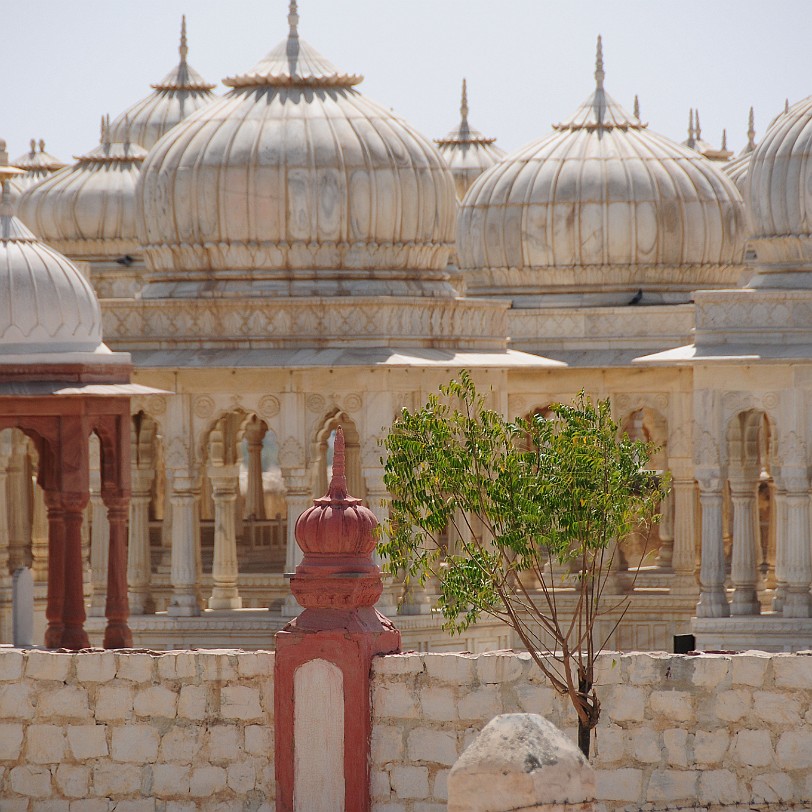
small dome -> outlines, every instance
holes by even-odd
[[[148,150],[168,131],[193,112],[207,105],[217,97],[212,92],[215,85],[209,83],[187,63],[188,48],[186,32],[185,14],[182,19],[180,47],[180,62],[161,82],[151,85],[155,92],[137,102],[112,121],[110,138],[114,142],[125,142],[129,140]]]
[[[78,352],[95,352],[101,345],[101,313],[98,301],[90,285],[68,259],[40,241],[13,213],[11,204],[5,196],[8,191],[6,180],[3,203],[0,207],[0,352],[7,355],[47,354],[50,362],[55,353]]]
[[[463,79],[460,124],[442,139],[435,139],[441,154],[445,159],[454,178],[458,200],[462,200],[469,187],[477,177],[504,157],[505,152],[495,145],[495,138],[486,138],[478,131],[470,127],[468,120],[467,80]]]
[[[291,5],[289,36],[249,72],[223,81],[232,91],[189,117],[152,149],[144,165],[138,200],[138,228],[150,277],[143,296],[258,295],[401,294],[454,296],[446,268],[453,241],[455,204],[453,180],[442,158],[430,142],[393,113],[363,97],[354,87],[362,77],[341,73],[299,37],[295,1]]]
[[[792,105],[772,122],[761,141],[752,154],[748,171],[747,198],[751,239],[750,244],[756,255],[755,265],[757,272],[749,284],[753,287],[809,287],[812,283],[812,96]]]
[[[22,192],[66,166],[66,164],[45,151],[45,142],[41,138],[38,143],[35,139],[31,139],[29,151],[12,162],[12,166],[24,170],[25,174],[18,176],[14,179],[14,185]]]
[[[511,296],[515,307],[624,304],[642,290],[645,302],[687,302],[695,289],[736,286],[744,256],[743,202],[733,183],[712,164],[695,152],[647,129],[647,125],[628,113],[603,90],[604,71],[599,37],[595,91],[567,122],[554,126],[554,133],[508,156],[477,179],[463,200],[458,218],[458,252],[469,295]]]
[[[111,142],[109,118],[102,123],[101,145],[85,155],[77,158],[77,163],[63,169],[26,191],[19,199],[19,216],[40,238],[72,258],[97,259],[138,253],[135,224],[135,188],[141,165],[147,152],[136,144]]]

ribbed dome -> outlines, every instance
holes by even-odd
[[[86,155],[77,158],[77,163],[61,170],[24,193],[19,200],[19,216],[40,238],[72,258],[94,259],[138,253],[135,224],[135,189],[140,167],[147,152],[136,144],[111,142],[109,121],[103,121],[101,144]]]
[[[748,170],[748,213],[751,235],[750,243],[756,254],[757,273],[749,283],[751,287],[809,287],[812,283],[812,96],[794,104],[774,120],[753,153]]]
[[[14,177],[14,185],[22,192],[66,166],[66,164],[49,153],[45,151],[45,141],[40,139],[38,145],[36,139],[31,139],[29,151],[12,162],[12,166],[24,170],[25,174]]]
[[[487,138],[478,131],[470,127],[468,120],[467,80],[463,79],[460,124],[443,138],[435,140],[453,175],[458,199],[461,201],[470,186],[477,177],[504,157],[505,152],[495,145],[495,138]]]
[[[182,19],[180,47],[180,62],[161,82],[151,85],[155,92],[136,103],[118,116],[111,124],[111,141],[116,142],[131,141],[148,150],[168,131],[193,112],[204,107],[217,97],[212,92],[215,85],[209,83],[187,63],[188,48],[185,15]]]
[[[647,129],[647,125],[627,113],[603,89],[604,72],[599,38],[596,90],[568,121],[555,126],[552,134],[511,155],[479,177],[463,200],[458,219],[458,252],[461,270],[466,271],[468,295],[511,296],[516,307],[628,303],[630,294],[643,290],[643,302],[685,302],[695,289],[736,286],[744,256],[744,220],[742,200],[733,183],[701,155]]]
[[[233,90],[184,121],[150,151],[139,188],[138,225],[146,262],[152,273],[143,297],[225,295],[328,295],[337,293],[454,295],[445,269],[453,240],[455,205],[453,180],[436,148],[401,119],[362,96],[353,87],[362,77],[342,74],[298,36],[298,15],[292,2],[289,37],[248,73],[224,81]]]
[[[93,352],[99,348],[102,340],[100,307],[91,286],[69,260],[48,246],[38,241],[34,235],[13,213],[9,202],[0,205],[0,352],[8,355],[47,354],[49,363],[55,354],[70,352]]]
[[[738,156],[727,163],[723,164],[718,168],[723,172],[733,181],[742,197],[745,197],[746,184],[748,169],[752,155],[751,153],[745,153]]]

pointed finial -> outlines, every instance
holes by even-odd
[[[461,118],[463,122],[467,122],[468,114],[469,110],[468,106],[467,89],[467,83],[465,78],[463,78],[462,83],[462,89],[460,113],[461,113]]]
[[[726,128],[724,128],[722,134],[721,151],[727,151],[727,141]]]
[[[186,20],[185,13],[182,17],[181,31],[179,51],[181,62],[185,63],[187,59],[188,51]]]
[[[633,110],[633,115],[640,121],[640,110],[639,99],[636,93],[634,97]]]
[[[688,138],[687,145],[692,149],[695,145],[694,115],[693,108],[689,108],[689,117]]]
[[[31,138],[30,143],[30,151],[33,155],[36,151],[36,140]]]
[[[755,150],[755,139],[754,116],[754,108],[751,106],[749,111],[747,136],[748,140],[746,148],[748,152]]]
[[[345,441],[343,429],[340,425],[336,429],[334,442],[332,472],[331,481],[328,490],[328,496],[335,500],[346,499],[348,495],[346,475],[345,446]]]
[[[697,108],[695,114],[695,136],[697,141],[701,140],[701,130],[699,112]]]
[[[788,98],[789,97],[785,98],[785,104],[784,111],[786,114],[789,110],[789,102]]]
[[[12,203],[10,181],[8,178],[4,178],[2,182],[2,197],[0,197],[0,216],[4,216],[6,217],[13,216],[14,210]]]
[[[101,119],[100,134],[100,143],[103,144],[106,142],[106,135],[107,137],[106,128],[106,122],[105,117],[102,113]]]
[[[289,23],[289,37],[294,38],[298,38],[298,26],[299,20],[297,0],[290,0],[289,7],[288,21]]]
[[[596,58],[596,68],[595,72],[596,86],[598,90],[603,90],[605,74],[603,61],[602,40],[601,35],[598,35],[597,41]]]
[[[44,139],[40,139],[39,142],[39,146],[40,152],[45,152],[45,143]]]

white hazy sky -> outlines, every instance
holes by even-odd
[[[365,75],[359,91],[400,114],[427,136],[439,137],[457,123],[461,77],[468,77],[471,123],[509,151],[548,133],[552,123],[567,117],[592,90],[596,35],[603,34],[607,91],[631,111],[634,93],[639,94],[643,118],[655,130],[679,141],[686,137],[688,107],[700,108],[703,138],[717,145],[726,126],[729,146],[738,151],[744,144],[748,108],[755,106],[757,139],[788,97],[791,103],[812,93],[811,0],[384,0],[300,0],[300,34],[341,69]],[[0,60],[5,78],[0,98],[0,131],[13,158],[26,150],[30,137],[45,138],[48,150],[64,160],[95,147],[101,113],[116,115],[149,92],[149,84],[160,80],[176,62],[180,17],[187,14],[191,64],[211,83],[249,68],[287,34],[287,0],[1,0],[3,39]]]

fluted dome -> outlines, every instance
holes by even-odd
[[[751,237],[750,243],[756,254],[756,273],[749,284],[753,287],[776,287],[787,288],[812,286],[812,96],[794,104],[772,122],[761,141],[752,154],[748,172],[748,214]]]
[[[186,119],[155,145],[145,163],[139,188],[138,228],[151,278],[143,297],[192,297],[206,295],[275,295],[386,294],[454,295],[445,267],[453,241],[455,206],[453,178],[433,145],[401,119],[354,90],[362,77],[341,73],[298,36],[298,15],[292,2],[289,37],[247,73],[225,80],[232,91]]]
[[[495,145],[495,138],[486,138],[482,133],[470,127],[468,120],[467,80],[463,79],[460,124],[443,138],[435,140],[453,175],[458,199],[461,200],[475,179],[484,171],[494,165],[505,155],[504,151]]]
[[[66,164],[54,156],[45,151],[45,142],[41,138],[38,144],[35,139],[31,139],[29,151],[12,162],[12,166],[24,170],[24,174],[15,177],[14,185],[22,192],[66,166]]]
[[[77,269],[67,258],[43,243],[14,215],[9,201],[5,200],[0,207],[0,352],[6,355],[46,354],[51,362],[54,354],[73,352],[94,352],[100,347],[102,339],[100,307],[92,288]]]
[[[755,148],[755,135],[754,112],[753,107],[750,107],[748,118],[747,143],[737,157],[722,165],[720,168],[736,185],[743,198],[745,198],[746,183],[750,159]]]
[[[103,121],[101,144],[86,155],[77,158],[77,163],[61,170],[25,192],[19,199],[19,216],[40,238],[71,258],[92,259],[119,257],[138,253],[135,223],[135,190],[138,174],[147,152],[136,144],[111,142],[109,121]]]
[[[148,150],[167,132],[190,114],[207,105],[217,97],[212,92],[215,85],[209,83],[187,63],[188,48],[185,15],[182,20],[180,47],[180,62],[163,80],[150,86],[155,90],[149,96],[137,102],[117,117],[111,124],[111,141],[124,143],[129,140]]]
[[[555,126],[552,134],[511,155],[479,177],[464,198],[458,219],[458,253],[469,295],[510,296],[516,307],[625,304],[640,291],[644,302],[686,302],[695,289],[735,286],[742,268],[745,241],[743,202],[733,183],[718,168],[693,151],[651,131],[614,101],[603,89],[604,72],[599,38],[596,90],[568,121]]]

